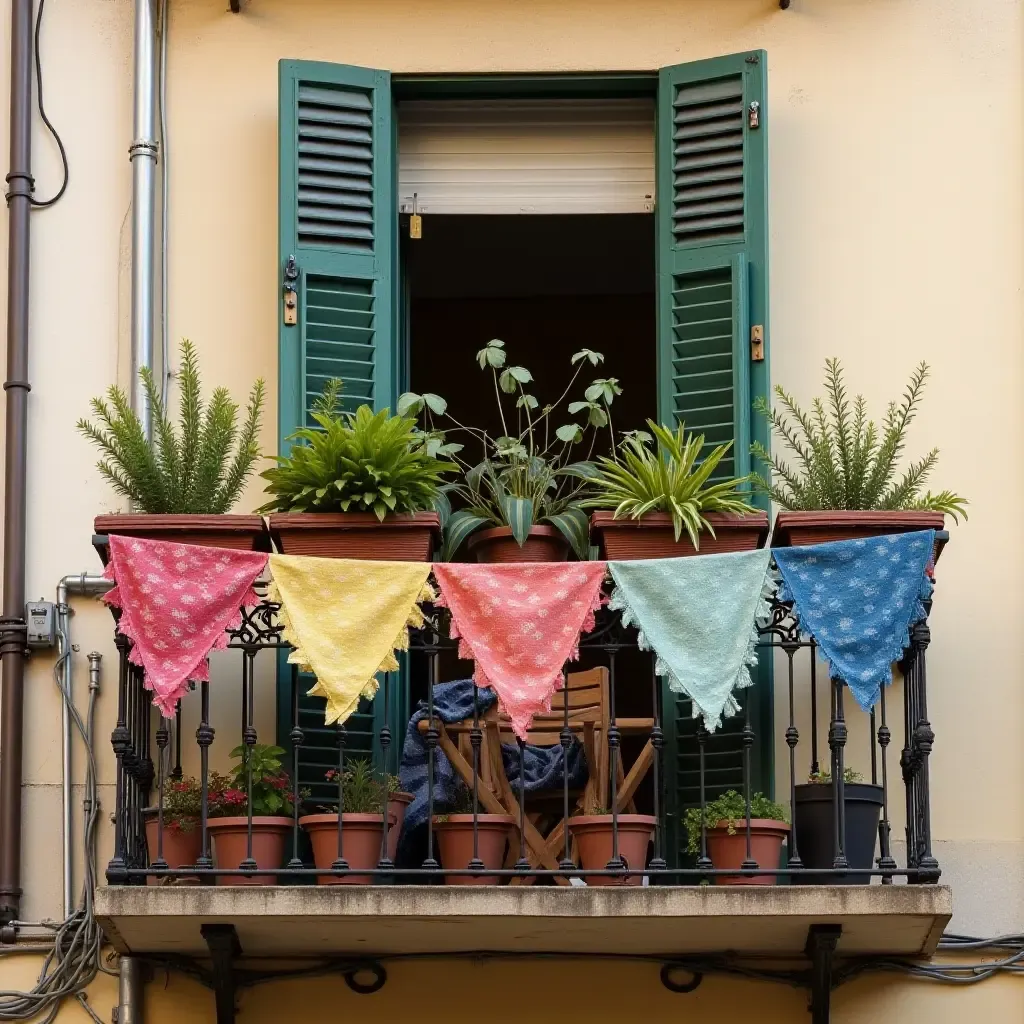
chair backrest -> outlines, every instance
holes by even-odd
[[[552,746],[560,743],[560,733],[565,721],[565,701],[568,700],[570,729],[578,733],[589,724],[597,731],[606,731],[609,720],[609,671],[605,666],[567,674],[565,687],[552,696],[552,712],[535,715],[526,743],[536,746]],[[516,743],[508,717],[493,708],[484,717],[485,721],[496,723],[502,743]]]

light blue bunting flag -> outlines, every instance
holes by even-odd
[[[882,686],[892,683],[891,663],[899,660],[909,643],[909,628],[927,615],[922,602],[931,595],[931,582],[927,574],[934,546],[934,531],[916,531],[910,533],[773,550],[775,561],[782,579],[779,600],[792,601],[802,630],[813,637],[828,661],[832,678],[844,680],[862,708],[868,710],[878,701]]]
[[[766,550],[677,558],[608,562],[615,586],[609,607],[621,610],[623,623],[638,627],[640,648],[656,652],[656,672],[667,679],[670,689],[691,697],[694,718],[700,715],[711,732],[740,708],[732,693],[751,684],[750,667],[757,664],[757,619],[768,614],[767,600],[775,586],[768,573],[771,551]]]

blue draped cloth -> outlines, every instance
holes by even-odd
[[[934,530],[800,547],[774,548],[773,553],[782,581],[778,594],[781,601],[792,601],[803,632],[812,636],[828,661],[832,678],[843,680],[862,708],[868,710],[878,701],[882,686],[892,683],[891,664],[901,658],[909,643],[909,628],[927,616],[923,603],[931,594],[931,582],[927,572],[934,548]]]
[[[418,723],[428,718],[427,702],[421,702],[408,723],[399,773],[402,789],[415,797],[407,808],[400,843],[404,845],[411,834],[426,824],[428,813],[428,760],[425,736],[419,732]],[[562,787],[563,782],[563,752],[560,745],[545,747],[526,745],[523,758],[523,776],[527,793]],[[446,724],[472,719],[474,703],[472,679],[436,684],[433,689],[433,707],[435,716]],[[447,756],[438,746],[434,752],[434,811],[439,814],[449,809],[464,785]],[[587,783],[588,773],[582,746],[575,740],[569,751],[570,787],[577,788]],[[503,744],[502,755],[506,776],[513,790],[518,793],[520,784],[520,758],[518,746]],[[477,701],[478,713],[482,714],[494,704],[497,695],[490,688],[479,688]]]

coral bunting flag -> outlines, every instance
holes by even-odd
[[[252,586],[267,565],[267,554],[110,535],[110,558],[105,575],[116,584],[103,599],[121,611],[117,629],[133,642],[129,660],[145,669],[144,685],[154,693],[153,702],[169,718],[190,680],[209,680],[208,656],[211,650],[225,648],[229,638],[226,631],[240,625],[242,606],[259,603]]]
[[[480,686],[493,688],[518,737],[525,740],[534,714],[551,710],[552,694],[562,686],[564,663],[577,658],[580,633],[594,628],[594,613],[601,605],[601,588],[606,568],[604,561],[575,563],[435,564],[433,570],[441,591],[440,603],[450,608],[453,638],[460,638],[460,656],[476,661],[475,678]]]

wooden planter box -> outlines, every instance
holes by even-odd
[[[326,557],[386,561],[429,561],[440,537],[440,518],[435,512],[388,515],[382,522],[372,513],[273,513],[269,518],[270,535],[277,550],[282,553]]]
[[[932,529],[938,531],[944,531],[944,515],[940,512],[911,510],[903,511],[837,511],[833,510],[811,511],[783,511],[776,516],[771,547],[805,546],[814,544],[855,539],[869,539],[876,536]],[[937,560],[945,543],[945,539],[936,541],[935,556]]]
[[[600,550],[601,557],[610,560],[632,560],[712,554],[752,550],[763,547],[767,541],[769,526],[767,512],[758,512],[743,516],[709,513],[706,517],[715,530],[715,537],[705,530],[699,534],[700,548],[696,550],[685,530],[675,542],[671,514],[651,511],[639,519],[624,518],[616,519],[611,511],[598,511],[591,515],[591,529]]]
[[[270,538],[262,517],[255,515],[175,515],[117,514],[97,516],[94,521],[94,532],[98,535],[117,535],[210,547],[218,547],[239,550],[270,551]]]

